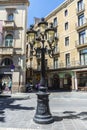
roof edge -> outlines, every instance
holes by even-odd
[[[21,4],[22,3],[28,6],[30,5],[30,4],[29,0],[0,0],[0,5],[12,4],[16,3],[17,4]]]
[[[46,21],[47,20],[58,12],[64,8],[68,6],[66,5],[68,5],[75,0],[66,0],[62,3],[56,8],[46,16],[45,17]]]

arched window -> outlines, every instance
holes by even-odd
[[[13,35],[9,34],[5,37],[5,46],[8,47],[12,47],[13,45]]]
[[[11,60],[12,59],[6,58],[2,60],[1,64],[2,66],[11,65],[13,64],[13,61]]]
[[[12,13],[8,15],[8,21],[13,21],[14,19],[14,17]]]

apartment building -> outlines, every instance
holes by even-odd
[[[86,90],[87,84],[87,5],[86,0],[67,0],[45,17],[46,21],[49,23],[53,22],[53,24],[57,29],[57,34],[58,40],[56,44],[55,42],[55,47],[54,54],[53,58],[48,58],[50,57],[46,56],[46,64],[47,68],[46,72],[47,74],[46,76],[48,84],[48,87],[54,89],[58,89],[77,90],[79,89]],[[38,63],[37,61],[36,71],[35,69],[34,74],[36,76],[32,76],[37,80],[40,77],[38,69],[40,68],[40,59]],[[34,69],[35,64],[31,66]]]
[[[28,0],[0,0],[0,80],[6,84],[7,87],[10,80],[12,81],[12,92],[22,92],[25,90],[26,68],[26,49],[25,45],[26,41],[26,37],[27,19],[27,9],[29,5],[29,4]]]

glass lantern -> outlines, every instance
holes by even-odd
[[[40,28],[40,32],[43,33],[44,33],[45,29],[47,28],[48,24],[44,19],[43,17],[41,20],[42,21],[38,23],[38,27]]]
[[[52,23],[51,23],[49,28],[48,29],[47,28],[45,32],[47,35],[47,39],[50,44],[53,43],[54,39],[55,39],[55,35],[56,29],[54,28]]]

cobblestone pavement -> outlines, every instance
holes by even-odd
[[[0,96],[0,130],[87,130],[87,92],[52,92],[49,97],[50,101],[49,101],[51,113],[52,113],[54,119],[54,123],[43,125],[34,123],[33,120],[33,119],[35,112],[37,102],[37,98],[35,93],[14,94],[10,94],[6,95],[7,94],[1,95]]]

